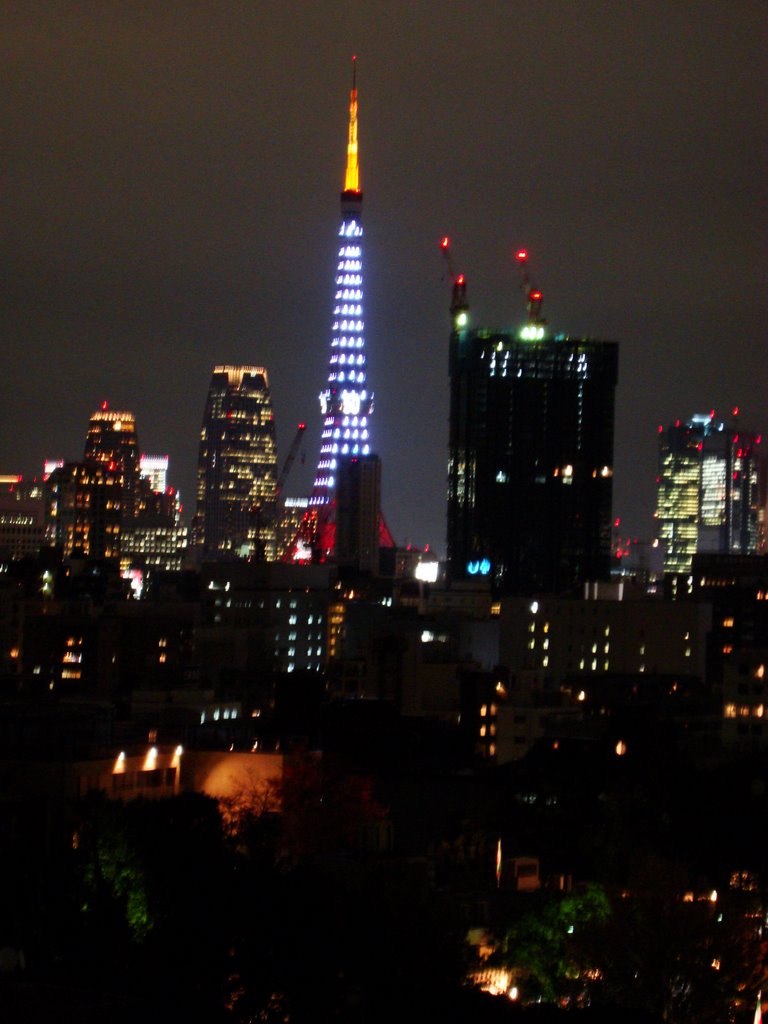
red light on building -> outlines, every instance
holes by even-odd
[[[446,249],[449,247],[449,240],[448,236],[444,236],[446,237],[443,237],[440,244],[441,248]]]
[[[455,282],[459,285],[463,285],[465,282],[465,277],[463,274],[459,274]]]
[[[530,299],[534,301],[540,301],[542,298],[542,293],[539,291],[532,291],[530,294]]]
[[[517,251],[516,255],[516,259],[521,262],[527,261],[528,255],[527,250],[522,249]]]
[[[732,411],[732,415],[736,418],[739,414],[739,407],[735,406]]]

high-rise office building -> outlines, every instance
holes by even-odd
[[[142,475],[139,487],[139,510],[133,520],[123,523],[121,538],[121,570],[131,579],[149,569],[156,569],[173,571],[181,569],[188,545],[188,531],[182,520],[182,507],[178,491],[165,482],[169,458],[148,458],[143,455],[141,461]]]
[[[121,473],[114,464],[107,464],[98,460],[65,463],[50,474],[45,482],[46,520],[49,542],[60,546],[65,558],[117,559],[120,554],[121,526]]]
[[[678,421],[666,428],[659,426],[659,456],[657,502],[658,535],[664,550],[664,571],[675,574],[690,572],[693,555],[697,553],[757,553],[759,540],[758,518],[759,506],[758,476],[760,436],[739,427],[736,421],[729,427],[712,413],[695,415],[686,421]]]
[[[84,461],[102,463],[116,473],[120,489],[121,514],[123,522],[131,521],[137,513],[139,500],[140,460],[135,418],[132,412],[111,410],[106,401],[90,418],[84,450]]]
[[[340,566],[347,566],[358,572],[377,574],[379,567],[379,510],[381,506],[381,465],[378,455],[368,454],[341,459],[337,476],[336,497],[336,518],[335,561]]]
[[[204,412],[199,452],[197,482],[197,503],[193,526],[193,541],[204,559],[261,558],[272,560],[275,556],[275,531],[277,462],[274,417],[267,372],[263,367],[221,365],[214,367]]]
[[[529,291],[529,323],[516,333],[471,329],[463,275],[455,279],[452,304],[453,328],[450,340],[450,406],[448,490],[448,566],[453,579],[488,577],[500,593],[572,593],[587,581],[606,578],[610,570],[614,416],[614,396],[617,379],[618,343],[549,334],[539,316],[541,293]]]
[[[167,485],[167,474],[169,462],[169,456],[151,456],[143,453],[140,457],[140,474],[142,478],[149,478],[151,489],[154,493],[161,493],[165,492]]]
[[[338,259],[335,280],[332,329],[327,384],[320,396],[323,426],[319,461],[307,512],[291,556],[298,560],[322,562],[334,558],[336,539],[336,508],[337,482],[343,461],[365,457],[371,453],[371,416],[373,408],[373,395],[367,382],[363,295],[363,230],[361,222],[363,198],[359,175],[356,71],[353,59],[353,78],[350,96],[346,169],[341,200]],[[377,509],[377,525],[380,545],[394,547],[391,535]]]
[[[19,559],[29,555],[37,555],[45,540],[44,503],[43,483],[36,480],[24,481],[21,475],[14,474],[10,475],[0,474],[0,559]]]

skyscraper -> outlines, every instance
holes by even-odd
[[[153,492],[165,492],[167,484],[167,475],[169,460],[169,456],[153,456],[142,454],[140,458],[140,473],[142,478],[148,478]]]
[[[197,505],[193,525],[193,541],[205,559],[258,558],[275,559],[275,514],[277,465],[274,418],[266,368],[252,366],[218,365],[214,368],[204,412],[199,452],[197,482]]]
[[[335,561],[340,566],[347,566],[358,572],[376,574],[379,567],[379,512],[381,504],[381,467],[378,455],[350,456],[341,459],[337,475],[336,510]]]
[[[120,489],[121,517],[124,522],[132,520],[137,512],[140,471],[139,467],[140,459],[134,413],[111,410],[105,400],[100,408],[91,416],[86,437],[84,456],[86,462],[100,462],[116,473]]]
[[[341,195],[341,217],[327,385],[319,396],[323,423],[319,460],[308,510],[294,556],[303,560],[323,561],[332,556],[335,544],[335,508],[336,482],[342,460],[367,455],[371,452],[370,421],[374,396],[367,385],[363,303],[362,194],[359,176],[356,65],[353,57],[353,80],[350,94],[347,157],[343,191]]]
[[[45,481],[46,521],[50,542],[60,546],[65,558],[117,559],[120,555],[121,533],[121,474],[114,464],[93,459],[82,462],[68,462],[55,469]]]
[[[489,577],[499,593],[574,592],[586,581],[605,578],[609,575],[613,465],[614,395],[617,379],[618,343],[549,334],[539,316],[541,293],[529,291],[529,322],[518,333],[471,329],[463,275],[455,279],[452,305],[453,327],[450,339],[450,402],[448,496],[448,553],[450,573],[454,579]]]
[[[667,573],[689,573],[695,552],[752,554],[758,551],[758,473],[760,436],[739,427],[734,409],[734,424],[730,427],[715,418],[714,413],[695,415],[685,422],[679,420],[667,428],[659,427],[659,461],[656,517],[658,521],[659,539],[664,547],[664,568]]]

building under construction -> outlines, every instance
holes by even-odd
[[[614,429],[614,394],[617,381],[618,343],[551,333],[541,316],[542,293],[531,286],[525,267],[527,253],[519,252],[528,317],[519,330],[494,331],[472,327],[464,276],[454,274],[446,238],[442,244],[453,280],[450,347],[450,420],[448,482],[448,566],[453,579],[489,577],[498,593],[573,593],[587,581],[607,578],[610,571]]]

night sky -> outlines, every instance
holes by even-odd
[[[200,423],[212,365],[223,361],[267,366],[275,407],[279,450],[284,457],[299,419],[308,421],[304,466],[297,463],[285,493],[308,493],[316,460],[321,419],[317,397],[326,379],[351,57],[358,54],[361,174],[365,203],[365,319],[371,384],[376,394],[372,442],[383,458],[384,512],[397,540],[444,548],[448,394],[447,360],[449,288],[437,243],[449,233],[458,269],[466,273],[475,325],[517,328],[525,314],[514,250],[528,247],[532,279],[544,292],[544,314],[554,330],[620,340],[614,510],[631,532],[652,537],[657,425],[713,408],[724,417],[738,403],[743,424],[768,433],[766,394],[766,83],[768,10],[762,1],[562,0],[238,3],[104,2],[89,3],[3,3],[0,39],[1,306],[0,471],[39,474],[45,457],[81,458],[88,416],[103,401],[135,412],[142,451],[171,455],[171,476],[191,514]]]

